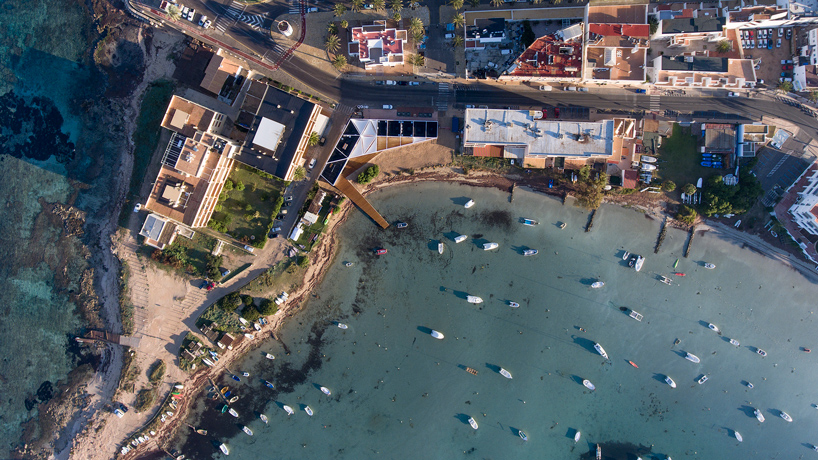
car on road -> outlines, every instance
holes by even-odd
[[[288,201],[290,202],[285,202],[282,204],[282,208],[284,208],[288,207],[292,205],[292,201]]]
[[[319,11],[317,7],[312,7],[307,9],[307,13],[317,13]]]
[[[285,202],[288,202],[293,201],[293,196],[285,196],[284,199]]]
[[[243,248],[245,250],[251,253],[255,252],[253,247],[248,245],[244,245]]]
[[[730,91],[732,92],[728,92],[728,97],[740,97],[740,93]]]
[[[537,88],[541,91],[552,91],[553,89],[553,87],[549,85],[542,85]]]
[[[359,109],[367,109],[370,107],[367,105],[357,105],[356,108]]]
[[[392,85],[397,85],[397,82],[392,80],[386,80],[385,83],[387,85],[394,86]]]
[[[638,88],[634,91],[637,93],[641,94],[645,94],[646,92],[646,90],[641,88]]]
[[[316,158],[312,158],[310,162],[308,167],[310,168],[308,169],[313,169],[315,166],[317,162],[317,160]]]
[[[409,85],[412,86],[419,86],[420,84],[421,83],[416,81],[413,81],[409,82]]]
[[[187,17],[188,21],[193,22],[195,13],[195,9],[191,9],[188,14]]]
[[[381,80],[376,80],[375,83],[377,85],[384,85],[385,83],[385,81]]]
[[[559,118],[560,116],[560,108],[558,107],[554,107],[554,114],[555,118]]]
[[[383,109],[388,110],[393,108],[393,106],[389,104],[384,104],[383,107]]]

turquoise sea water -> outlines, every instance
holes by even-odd
[[[407,221],[410,228],[381,230],[357,212],[340,230],[341,251],[313,300],[280,331],[289,356],[280,344],[267,344],[235,367],[254,373],[250,382],[221,381],[243,396],[236,407],[256,436],[242,434],[235,418],[218,412],[216,403],[200,401],[200,425],[207,426],[214,438],[192,435],[185,446],[186,452],[214,453],[213,440],[228,442],[232,458],[260,458],[273,453],[278,458],[586,458],[596,442],[602,444],[605,458],[665,458],[734,459],[793,458],[814,455],[809,445],[818,441],[813,428],[818,421],[815,356],[798,350],[801,346],[818,350],[813,310],[816,287],[782,265],[710,235],[697,236],[689,259],[681,257],[687,233],[669,229],[659,255],[652,254],[660,224],[635,211],[603,205],[589,234],[582,231],[589,213],[545,196],[518,190],[512,204],[506,192],[447,184],[397,186],[369,197],[377,209],[390,219]],[[641,273],[627,268],[621,257],[623,249],[648,257]],[[499,242],[499,250],[485,252],[477,245],[485,241]],[[463,300],[467,292],[486,300],[478,307]],[[645,315],[639,323],[620,309],[627,307]],[[607,363],[592,347],[598,341],[611,357]],[[517,223],[523,216],[541,221],[535,228]],[[263,387],[261,377],[277,383],[278,393]],[[526,246],[541,251],[534,257],[523,257],[520,253]],[[455,245],[452,232],[470,235],[469,240]],[[683,359],[685,351],[701,357],[700,365]],[[657,281],[659,273],[674,278],[672,287]],[[751,408],[760,408],[767,421],[758,423]],[[468,210],[461,207],[468,196],[478,203]],[[430,328],[444,333],[444,341],[430,337]],[[270,351],[278,357],[272,364],[259,352]],[[779,418],[779,409],[792,415],[793,424]],[[443,256],[436,252],[437,239],[447,245]],[[470,415],[480,424],[475,432],[466,422]],[[374,256],[371,249],[388,248],[387,256]],[[258,410],[270,417],[269,426],[258,420]],[[675,390],[664,383],[667,374],[679,385]],[[512,373],[511,381],[498,374],[499,366]],[[587,378],[597,387],[593,393],[581,384]],[[347,331],[334,327],[333,320],[349,324]],[[602,289],[589,288],[596,279],[606,282]],[[319,385],[332,389],[331,398],[320,393]],[[724,335],[708,330],[707,323],[715,323]],[[718,265],[716,270],[703,269],[704,260]],[[297,411],[289,417],[282,408],[285,403]],[[754,346],[767,350],[767,358],[756,354]],[[315,410],[312,418],[302,410],[305,404]],[[710,377],[703,385],[695,381],[704,373]],[[529,435],[527,443],[518,437],[518,429]],[[737,442],[733,429],[741,433],[745,442]],[[507,301],[518,301],[520,308],[509,308]],[[728,340],[735,337],[742,344],[735,348]],[[465,367],[477,369],[478,376],[465,372]],[[583,435],[575,445],[575,429]]]
[[[52,203],[70,203],[98,218],[106,218],[112,187],[111,180],[119,160],[116,143],[118,126],[102,122],[111,105],[102,96],[106,85],[103,77],[88,60],[96,32],[87,11],[80,1],[7,0],[0,3],[0,146],[0,204],[3,214],[0,224],[0,330],[0,443],[0,458],[10,458],[9,449],[43,435],[36,427],[23,424],[37,418],[39,404],[50,399],[71,370],[81,362],[81,358],[67,350],[72,344],[72,335],[81,332],[83,324],[77,313],[73,295],[78,294],[80,276],[89,265],[87,252],[79,238],[63,238],[63,222],[48,212]]]

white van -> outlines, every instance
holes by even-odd
[[[539,90],[542,91],[552,91],[553,89],[553,87],[548,85],[541,85],[540,87],[539,85]]]
[[[577,91],[577,87],[571,86],[565,88],[566,91]]]
[[[444,35],[444,38],[449,39],[453,39],[455,36],[455,34],[453,33],[448,33]]]

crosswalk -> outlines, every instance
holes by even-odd
[[[354,107],[343,103],[339,103],[335,108],[334,110],[336,114],[347,116],[351,115],[355,110],[355,108]]]
[[[439,111],[444,112],[448,109],[449,101],[449,97],[451,93],[450,85],[447,83],[439,83],[438,87],[438,97],[435,102],[436,109]]]
[[[231,5],[227,7],[225,14],[227,17],[236,18],[242,15],[246,5],[235,1],[233,1]]]
[[[289,14],[300,14],[301,12],[301,8],[299,0],[290,0],[289,3],[290,3],[289,10]]]
[[[658,95],[651,95],[650,98],[650,111],[654,112],[658,112],[660,109],[660,96]]]

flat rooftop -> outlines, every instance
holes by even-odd
[[[526,110],[466,109],[464,127],[464,142],[469,146],[499,145],[504,147],[505,158],[519,158],[533,156],[587,157],[597,156],[610,157],[613,150],[614,120],[605,120],[597,122],[560,121],[544,120],[536,118],[539,112]]]
[[[174,131],[187,137],[193,137],[196,131],[207,131],[215,115],[215,112],[204,107],[182,98],[174,95],[171,100],[162,122],[161,126],[172,131]]]

